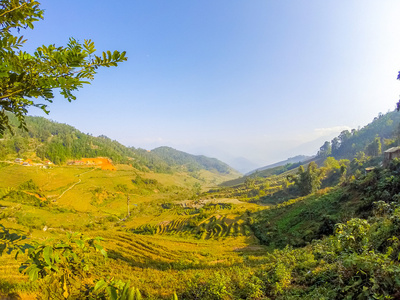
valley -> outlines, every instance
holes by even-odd
[[[371,279],[386,280],[400,275],[400,267],[393,257],[400,251],[396,241],[397,229],[398,161],[384,169],[380,167],[382,156],[345,152],[336,149],[337,159],[323,146],[316,156],[306,161],[274,165],[241,177],[234,170],[206,157],[199,158],[170,148],[141,153],[104,139],[79,135],[73,128],[72,140],[85,140],[98,151],[108,151],[120,160],[116,163],[111,158],[67,157],[64,163],[54,164],[48,160],[54,154],[50,152],[42,159],[37,155],[57,138],[61,144],[71,133],[56,134],[40,141],[32,134],[25,149],[10,148],[20,139],[20,134],[5,136],[0,167],[0,214],[4,246],[0,260],[0,295],[18,295],[25,299],[68,293],[67,299],[81,298],[84,293],[95,299],[103,297],[112,289],[123,299],[124,290],[135,293],[134,299],[275,299],[351,297],[360,293],[391,295],[396,293],[397,284],[392,282],[390,290],[380,284],[372,285]],[[59,271],[41,277],[39,269],[31,269],[25,276],[20,266],[36,266],[45,270],[58,261],[49,255],[57,253],[63,243],[87,259],[85,272],[70,271],[70,262],[61,268],[69,272],[71,285],[59,285],[66,281]],[[394,112],[379,118],[350,136],[342,134],[343,148],[361,133],[364,137],[365,152],[376,142],[376,131],[385,132],[385,149],[395,145],[391,120],[399,116]],[[36,249],[54,249],[44,255],[41,263],[27,260],[31,245]],[[378,266],[358,265],[371,258],[383,260]],[[79,248],[86,243],[94,243],[98,236],[102,238],[93,251],[90,247]],[[393,265],[391,269],[380,275],[382,264]],[[359,278],[358,270],[366,271],[370,274]],[[317,278],[324,278],[325,287],[319,286]],[[54,127],[65,128],[63,124],[47,123]],[[119,150],[106,150],[117,144]],[[360,261],[349,262],[350,256]],[[138,162],[123,155],[136,157]],[[347,276],[337,273],[340,268]],[[365,168],[374,170],[366,174]],[[27,119],[34,122],[41,119]]]
[[[122,280],[128,280],[149,298],[170,297],[178,286],[184,286],[187,278],[195,278],[199,269],[228,268],[242,262],[242,255],[256,255],[264,248],[257,243],[241,215],[245,212],[257,209],[257,205],[230,199],[208,199],[200,200],[198,196],[194,196],[193,185],[202,181],[183,173],[175,174],[155,174],[140,172],[133,168],[123,165],[116,165],[116,171],[103,170],[99,168],[72,166],[52,166],[49,170],[35,166],[27,167],[3,162],[0,169],[2,179],[0,188],[1,224],[9,230],[23,233],[31,240],[41,241],[51,238],[62,238],[66,232],[80,232],[91,237],[101,236],[109,257],[98,275],[115,277]],[[9,256],[3,255],[1,259],[5,268],[1,268],[0,281],[8,284],[4,286],[8,294],[14,290],[20,292],[26,288],[34,297],[36,292],[34,286],[30,286],[26,278],[19,273],[17,267],[10,270]],[[222,179],[207,171],[201,171],[201,176],[214,182]],[[129,186],[129,193],[119,192],[118,186]],[[130,198],[129,218],[127,214],[127,196]],[[138,184],[138,176],[144,183]],[[196,232],[189,230],[200,227]],[[184,272],[186,280],[181,279]]]
[[[110,2],[27,0],[0,0],[0,300],[34,299],[45,300],[195,300],[400,299],[400,100],[393,111],[398,88],[394,76],[398,71],[398,53],[399,3],[395,1],[354,3],[346,1],[323,2],[267,1],[140,1]],[[125,50],[95,50],[114,44]]]

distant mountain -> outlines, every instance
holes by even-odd
[[[227,159],[227,163],[235,169],[239,171],[240,173],[244,174],[248,172],[257,168],[257,164],[243,157],[238,157],[228,160]]]
[[[151,153],[155,154],[170,166],[180,166],[184,167],[189,171],[193,172],[198,170],[203,169],[220,173],[226,174],[233,173],[237,173],[237,171],[232,168],[228,165],[215,158],[211,158],[201,155],[194,155],[179,151],[170,147],[164,147],[159,147],[152,150]],[[238,173],[238,177],[240,174]]]
[[[162,147],[149,151],[132,147],[127,147],[103,135],[98,137],[85,134],[73,127],[68,125],[55,122],[42,117],[34,117],[30,116],[26,117],[26,121],[29,133],[18,129],[18,122],[14,116],[9,115],[14,134],[6,132],[0,141],[0,160],[9,159],[14,159],[18,157],[40,160],[49,160],[55,164],[64,164],[69,160],[94,157],[109,157],[114,163],[121,164],[128,164],[142,171],[152,171],[162,173],[171,173],[177,171],[197,172],[202,169],[222,174],[228,174],[240,176],[240,174],[226,164],[216,159],[200,155],[196,156],[167,147]]]
[[[309,156],[299,155],[294,157],[293,157],[286,160],[257,169],[246,174],[245,176],[227,181],[220,184],[220,186],[229,187],[240,185],[244,183],[246,179],[251,178],[263,177],[265,178],[274,175],[278,175],[298,167],[304,163],[311,161],[315,156]]]
[[[281,166],[287,165],[288,164],[292,164],[309,160],[313,158],[313,156],[297,155],[297,156],[289,158],[286,160],[282,161],[269,165],[259,168],[247,173],[246,175],[250,175],[254,173],[263,171],[269,169],[275,168]]]

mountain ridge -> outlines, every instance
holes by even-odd
[[[245,176],[250,175],[254,173],[269,169],[294,163],[302,162],[306,161],[315,157],[315,156],[298,155],[293,157],[292,157],[282,161],[275,163],[262,167],[256,169],[245,174]]]
[[[141,171],[152,171],[160,173],[169,173],[184,169],[189,172],[196,172],[202,169],[222,174],[231,174],[241,176],[238,172],[225,163],[217,159],[207,157],[203,155],[194,155],[167,147],[160,147],[149,151],[144,149],[132,147],[128,147],[104,135],[96,137],[83,133],[74,127],[69,125],[60,123],[41,117],[28,116],[26,120],[29,131],[19,130],[17,121],[15,117],[10,115],[10,119],[14,134],[9,133],[5,133],[0,144],[0,159],[22,157],[44,161],[48,160],[57,165],[61,165],[66,164],[68,160],[74,160],[83,158],[100,157],[105,157],[109,158],[116,164],[127,164],[132,166]]]

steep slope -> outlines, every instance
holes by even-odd
[[[248,174],[239,178],[238,178],[224,182],[219,186],[227,187],[231,187],[243,184],[247,181],[262,177],[263,178],[267,178],[274,175],[279,175],[296,168],[305,163],[309,162],[310,160],[303,162],[292,163],[288,163],[284,165],[277,166],[270,168],[265,169],[261,171],[255,171],[254,173]]]
[[[354,129],[350,131],[343,131],[335,138],[330,142],[328,141],[330,148],[327,152],[323,145],[319,152],[319,156],[329,155],[335,157],[336,159],[340,158],[353,159],[358,152],[364,152],[368,155],[371,155],[371,145],[377,137],[378,137],[382,146],[382,151],[388,148],[399,145],[399,136],[400,112],[395,111],[384,114],[380,114],[370,123],[358,130]]]
[[[168,147],[158,147],[150,152],[155,154],[159,157],[163,159],[168,165],[173,166],[184,166],[190,171],[194,171],[202,169],[215,172],[228,174],[231,173],[237,173],[238,177],[240,175],[237,171],[233,170],[230,166],[214,158],[210,158],[202,155],[194,155],[190,154]]]
[[[299,155],[280,162],[257,169],[248,173],[244,176],[239,178],[222,183],[221,186],[230,187],[242,184],[248,179],[259,177],[269,178],[269,176],[278,175],[290,170],[293,170],[301,164],[307,164],[314,160],[318,165],[322,165],[326,157],[332,156],[336,159],[347,159],[351,160],[358,155],[362,155],[373,156],[377,154],[371,152],[372,146],[377,137],[381,146],[381,152],[391,147],[400,145],[400,113],[396,111],[392,111],[385,114],[380,114],[370,123],[358,130],[354,129],[350,131],[344,130],[338,137],[334,138],[331,142],[327,141],[330,149],[326,149],[322,145],[316,156],[310,157]]]
[[[0,141],[0,160],[9,159],[13,160],[17,157],[28,158],[35,160],[49,160],[55,164],[60,165],[64,164],[69,160],[96,157],[107,157],[111,159],[114,164],[128,164],[141,171],[152,171],[160,173],[172,173],[177,171],[198,172],[201,170],[205,170],[224,175],[230,174],[230,178],[241,175],[226,164],[215,159],[202,156],[196,156],[165,147],[149,151],[132,147],[127,147],[114,140],[102,135],[98,137],[83,133],[72,126],[55,122],[42,117],[27,117],[26,122],[30,132],[21,131],[17,127],[17,122],[16,118],[10,115],[11,124],[13,128],[14,134],[6,133]]]
[[[260,172],[265,170],[274,168],[282,166],[289,164],[295,164],[293,163],[303,162],[313,158],[312,156],[298,155],[297,156],[289,158],[283,161],[278,162],[273,164],[262,167],[249,172],[246,174],[244,175],[250,175],[256,172]]]

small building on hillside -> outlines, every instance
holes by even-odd
[[[387,167],[394,158],[400,158],[400,146],[398,147],[394,147],[390,148],[384,152],[384,156],[383,165],[385,167]]]

